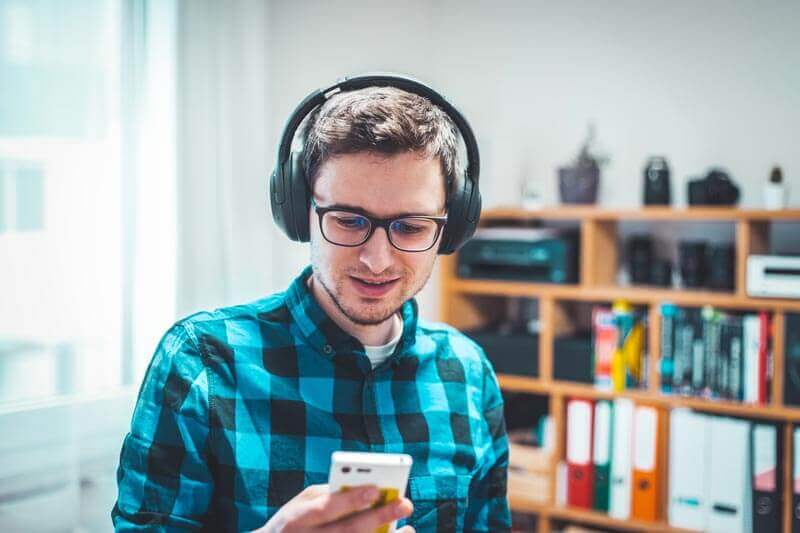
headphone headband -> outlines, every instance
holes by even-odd
[[[443,96],[432,88],[412,78],[406,76],[374,73],[351,77],[346,77],[325,88],[315,90],[303,99],[294,110],[287,121],[278,151],[278,164],[283,165],[289,159],[292,142],[298,128],[307,115],[315,108],[337,93],[358,90],[370,87],[392,87],[424,97],[440,108],[452,119],[459,131],[466,147],[468,163],[465,176],[477,184],[479,177],[480,160],[475,137],[471,127],[459,110]]]

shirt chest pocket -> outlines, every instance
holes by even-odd
[[[442,475],[438,476],[417,476],[409,479],[409,496],[414,506],[413,514],[404,522],[413,526],[419,533],[431,531],[462,531],[464,527],[464,521],[468,503],[468,498],[471,475]]]

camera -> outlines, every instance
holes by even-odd
[[[715,205],[719,206],[730,205],[734,205],[738,202],[740,194],[739,187],[735,185],[727,173],[720,169],[715,168],[710,170],[704,178],[690,180],[688,183],[688,201],[689,205]]]

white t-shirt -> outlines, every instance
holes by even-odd
[[[366,354],[370,361],[373,369],[375,368],[388,358],[394,351],[396,346],[400,340],[403,330],[403,323],[399,316],[395,313],[395,321],[399,323],[397,334],[386,344],[379,346],[364,346]]]

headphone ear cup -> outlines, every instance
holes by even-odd
[[[290,226],[290,221],[291,209],[287,197],[287,191],[283,169],[277,165],[270,177],[269,197],[272,215],[277,226],[292,239],[292,234]]]
[[[291,208],[291,224],[293,227],[293,240],[301,242],[307,242],[310,240],[309,221],[310,195],[303,167],[303,162],[302,153],[293,151],[286,165],[289,172],[288,184],[291,191],[289,201]]]
[[[308,190],[302,166],[302,157],[293,151],[284,165],[275,169],[270,178],[270,201],[273,218],[277,226],[293,241],[308,242],[309,238],[309,225],[308,220],[310,204]]]
[[[444,255],[451,254],[461,247],[474,233],[477,227],[480,216],[481,206],[481,196],[479,191],[472,180],[465,174],[461,186],[454,193],[448,208],[448,216],[438,253]]]

